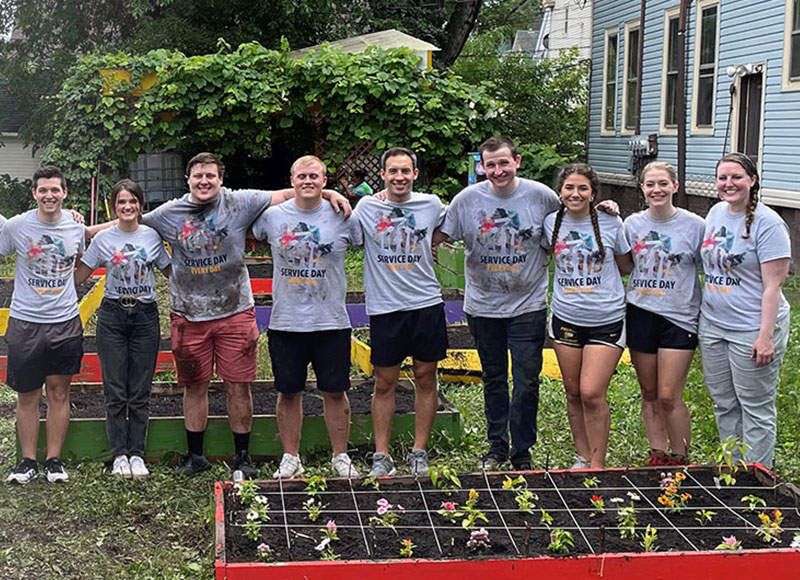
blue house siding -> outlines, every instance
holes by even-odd
[[[693,2],[689,11],[686,76],[687,102],[687,179],[712,179],[716,162],[722,154],[730,104],[729,89],[732,79],[727,75],[726,68],[738,64],[765,63],[765,87],[761,166],[763,188],[798,192],[798,207],[800,207],[800,194],[796,172],[797,154],[800,144],[800,91],[782,90],[785,13],[785,0],[763,0],[757,4],[747,0],[719,0],[719,32],[713,133],[691,133],[694,69],[694,50],[697,33],[697,1]],[[622,109],[622,87],[625,47],[624,23],[639,18],[640,0],[598,0],[594,6],[589,144],[588,160],[600,172],[627,175],[628,145],[631,135],[621,135]],[[643,37],[644,47],[640,135],[659,134],[659,159],[677,163],[677,137],[673,134],[661,133],[662,96],[661,92],[666,11],[680,6],[676,0],[652,1],[647,2]],[[617,111],[615,136],[608,136],[601,133],[603,65],[605,30],[615,26],[619,28]],[[729,135],[727,147],[730,151],[733,136]],[[731,126],[731,134],[736,130],[735,119]]]

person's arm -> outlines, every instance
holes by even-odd
[[[632,254],[629,250],[629,252],[622,254],[615,254],[614,258],[621,275],[622,276],[628,275],[633,269],[634,264],[632,258]]]
[[[776,322],[782,287],[788,275],[790,263],[789,257],[769,261],[761,264],[761,270],[763,289],[761,309],[761,318],[759,334],[752,346],[751,357],[755,359],[757,368],[771,364],[775,356],[774,345],[772,340]]]
[[[87,240],[92,239],[96,234],[118,224],[118,220],[115,219],[110,221],[98,224],[91,226],[85,226],[85,235]]]
[[[438,227],[433,231],[432,242],[433,248],[444,242],[448,242],[449,243],[453,241],[451,237],[444,233]]]
[[[94,270],[95,269],[91,268],[83,262],[79,260],[74,272],[74,282],[76,287],[84,283],[91,275]]]
[[[616,216],[620,215],[619,205],[613,200],[608,199],[600,202],[595,206],[597,210],[601,211],[609,215]]]

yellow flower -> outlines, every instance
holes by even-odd
[[[773,516],[776,521],[782,519],[782,513],[781,511],[776,509],[776,510],[773,511]]]
[[[502,487],[503,489],[507,489],[511,488],[514,482],[513,481],[513,480],[507,478],[503,483]]]
[[[674,477],[674,480],[679,483],[680,482],[686,479],[686,475],[682,472],[677,472]]]
[[[769,524],[770,522],[770,517],[767,515],[763,513],[759,513],[761,514],[758,514],[759,519],[765,524]]]
[[[684,501],[688,501],[687,500],[692,498],[691,494],[687,493],[685,493],[681,495],[681,499]]]
[[[469,494],[469,501],[475,501],[477,500],[479,496],[478,492],[474,489],[470,489]]]
[[[660,503],[663,505],[667,505],[669,501],[667,497],[663,495],[660,495],[658,498],[659,503]]]
[[[671,495],[677,493],[677,487],[674,485],[670,485],[666,488],[666,492]]]

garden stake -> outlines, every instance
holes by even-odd
[[[546,472],[546,474],[566,509],[576,528],[585,542],[592,554],[596,553],[593,547],[586,536],[583,530],[578,523],[572,511],[560,491],[555,481],[549,472]],[[561,473],[563,479],[565,477],[565,473]]]
[[[290,556],[292,556],[291,543],[290,535],[289,534],[288,519],[286,514],[285,501],[282,484],[282,478],[278,478],[279,489],[281,501],[281,505],[284,518],[285,537],[286,537],[287,546]]]
[[[600,523],[599,528],[599,550],[602,555],[606,552],[605,545],[605,524]]]
[[[526,521],[524,522],[526,527],[525,544],[525,555],[527,558],[529,554],[530,544],[530,538],[532,529],[530,523]]]
[[[621,477],[626,480],[636,491],[639,496],[645,499],[650,506],[653,507],[660,517],[666,521],[668,525],[680,535],[695,551],[699,551],[699,548],[693,544],[689,538],[685,536],[681,530],[674,525],[670,519],[666,517],[660,509],[648,499],[642,491],[625,475]]]
[[[735,511],[733,510],[721,500],[710,490],[701,484],[689,471],[684,471],[691,480],[699,487],[717,501],[721,506],[741,520],[754,530],[758,529],[758,527]]]
[[[499,506],[494,495],[491,487],[489,483],[488,477],[484,469],[483,474],[487,489],[497,511],[502,523],[505,530],[517,554],[521,554],[503,516],[502,511]]]
[[[432,529],[436,545],[440,555],[442,554],[442,549],[438,537],[434,523],[426,500],[425,495],[420,483],[419,479],[415,475],[415,480],[417,484],[423,503],[425,510],[427,516]]]
[[[360,509],[359,511],[357,500],[354,489],[353,490],[352,480],[348,477],[348,481],[351,493],[359,523],[359,527],[362,533],[362,536],[364,540],[365,546],[368,556],[372,557],[372,556],[361,516]]]

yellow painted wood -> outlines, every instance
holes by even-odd
[[[104,294],[104,288],[106,276],[104,275],[97,278],[94,287],[83,298],[79,304],[79,310],[82,323],[85,326],[91,317],[99,307]]]
[[[4,335],[7,329],[8,321],[10,313],[10,309],[6,308],[2,308],[4,309],[0,309],[0,335]]]

